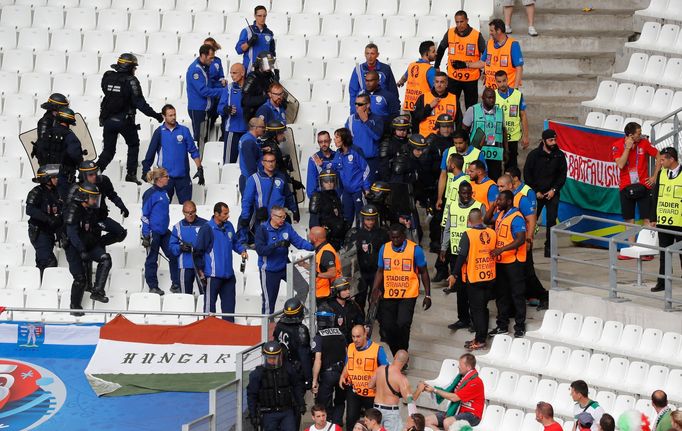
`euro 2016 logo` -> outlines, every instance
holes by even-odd
[[[490,244],[491,240],[489,233],[485,231],[482,231],[479,237],[482,244],[486,245]]]
[[[417,78],[419,75],[419,66],[415,65],[410,68],[410,76],[414,78]]]

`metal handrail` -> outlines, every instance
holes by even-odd
[[[677,241],[667,248],[643,243],[629,241],[628,237],[634,236],[644,229],[672,235],[682,239],[682,232],[651,226],[642,226],[631,223],[586,215],[578,215],[558,224],[551,229],[550,233],[551,239],[550,243],[551,289],[557,291],[566,290],[559,287],[559,282],[577,286],[583,286],[609,291],[608,299],[617,302],[626,301],[618,294],[627,294],[664,302],[664,311],[673,311],[673,304],[682,304],[682,299],[672,299],[672,280],[682,281],[682,277],[672,276],[672,260],[673,254],[682,254],[682,241]],[[558,246],[558,234],[562,234],[600,241],[608,244],[609,254],[609,265],[568,257],[560,256]],[[617,251],[617,244],[625,244],[663,252],[665,257],[665,274],[646,272],[618,266]],[[559,262],[568,262],[609,269],[609,287],[567,278],[559,276]],[[663,279],[665,288],[663,298],[659,295],[647,293],[618,286],[617,277],[619,271],[656,276],[658,279]],[[607,238],[576,231],[571,228],[583,221],[592,221],[626,227],[626,231]]]
[[[86,310],[82,309],[46,308],[7,307],[6,307],[2,311],[42,312],[53,313],[60,313],[81,312],[87,314],[120,314],[124,315],[128,314],[143,315],[161,315],[178,316],[176,315],[203,317],[213,316],[218,317],[233,317],[256,318],[270,318],[279,316],[284,311],[280,310],[272,314],[238,313],[213,313],[169,311],[151,311],[129,310]]]

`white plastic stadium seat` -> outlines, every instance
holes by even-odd
[[[22,257],[22,249],[20,244],[12,243],[0,243],[0,266],[5,267],[15,267],[21,265]],[[4,287],[5,278],[4,275],[4,267],[0,275],[2,279],[2,287]]]
[[[178,37],[176,33],[168,32],[156,32],[149,35],[147,47],[147,53],[150,53],[166,55],[176,54],[178,51]]]
[[[614,81],[606,80],[601,82],[597,91],[595,98],[589,101],[582,102],[582,105],[590,107],[600,108],[608,106],[615,94],[618,87],[618,84]]]
[[[305,57],[306,53],[306,45],[305,38],[300,35],[285,35],[277,38],[277,45],[278,57],[281,56],[288,57],[293,59]]]
[[[7,287],[14,289],[35,290],[40,288],[40,272],[37,267],[23,266],[16,266],[18,267],[9,268],[8,272],[9,272]]]
[[[109,299],[109,303],[104,303],[97,301],[94,302],[94,310],[102,310],[123,311],[127,310],[127,301],[125,293],[121,292],[111,292],[107,291],[107,296]],[[105,318],[105,315],[107,320],[112,318],[115,316],[112,314],[97,314],[95,319],[101,320]]]
[[[340,102],[343,100],[343,87],[340,81],[328,81],[325,80],[321,81],[316,81],[313,83],[312,94],[312,101],[323,102],[330,104]]]
[[[240,12],[244,12],[253,15],[255,7],[261,5],[265,7],[268,11],[271,9],[270,0],[240,0]]]
[[[635,11],[635,14],[645,16],[652,17],[656,17],[665,18],[666,14],[668,8],[669,0],[651,0],[647,8]]]
[[[616,321],[608,321],[604,323],[604,328],[601,334],[600,338],[596,343],[590,344],[585,343],[584,345],[587,347],[593,347],[600,350],[605,351],[610,351],[612,347],[617,346],[623,331],[623,323]]]
[[[312,39],[311,36],[317,36],[320,32],[320,19],[317,14],[313,14],[303,13],[304,14],[294,13],[291,17],[289,34],[302,35]]]
[[[39,309],[43,308],[58,309],[59,305],[58,295],[56,291],[30,291],[26,293],[26,297],[25,308],[34,308]],[[18,320],[33,321],[38,321],[42,320],[42,312],[14,312],[14,319]]]
[[[299,80],[303,80],[316,81],[324,79],[324,63],[319,59],[303,58],[301,59],[297,59],[294,63],[293,75]]]
[[[205,10],[207,6],[207,0],[182,0],[177,2],[176,6],[176,10],[188,11],[195,12],[200,12]]]
[[[66,10],[66,15],[65,28],[84,31],[95,29],[96,25],[96,12],[94,8],[70,8]]]
[[[32,27],[37,28],[42,28],[52,30],[57,30],[63,28],[64,24],[64,17],[62,8],[55,6],[45,6],[41,7],[34,8],[34,13]]]
[[[128,15],[127,11],[120,9],[101,9],[98,14],[98,18],[97,29],[102,30],[115,32],[128,31]]]
[[[53,75],[64,72],[66,69],[66,57],[63,52],[55,51],[42,51],[36,53],[36,58],[34,70],[35,72],[46,73]]]
[[[677,402],[682,402],[682,370],[678,369],[675,369],[670,371],[665,387],[663,389],[668,395],[669,399],[673,400]]]
[[[573,342],[580,344],[581,341],[584,341],[588,343],[592,343],[596,342],[599,338],[602,332],[604,323],[602,319],[597,317],[590,316],[586,316],[583,320],[583,324],[577,337]]]
[[[19,93],[31,94],[35,96],[39,99],[41,99],[45,96],[50,95],[52,87],[49,74],[33,72],[21,74]]]
[[[175,0],[145,0],[145,4],[144,7],[145,9],[161,11],[171,10],[175,9]]]
[[[379,37],[383,36],[384,30],[383,28],[384,24],[383,20],[380,16],[374,15],[359,15],[354,18],[354,24],[353,35],[358,36],[362,36],[371,38],[374,37]]]
[[[237,0],[208,0],[207,10],[209,11],[225,13],[232,13],[238,11],[239,1]]]
[[[163,13],[161,31],[166,32],[171,32],[179,34],[191,32],[192,28],[192,16],[190,12],[173,10],[168,10]]]
[[[297,120],[307,124],[326,124],[328,121],[328,109],[326,103],[316,102],[301,102],[298,114]]]
[[[0,289],[0,303],[4,306],[10,308],[24,308],[25,302],[24,291],[19,289]],[[0,320],[13,320],[13,312],[5,312],[0,315]]]
[[[298,102],[306,102],[310,100],[311,94],[311,87],[309,82],[304,80],[287,80],[281,84],[300,101]]]
[[[146,53],[146,38],[144,32],[132,31],[125,31],[117,34],[116,39],[116,45],[115,52],[125,52]],[[110,64],[115,64],[115,60],[114,62]]]
[[[521,427],[520,426],[520,431],[542,431],[543,428],[541,424],[537,422],[536,418],[535,413],[526,413],[523,420]]]
[[[152,10],[131,10],[129,27],[130,31],[138,31],[148,33],[158,32],[160,29],[160,15],[158,11]]]
[[[325,15],[332,14],[334,10],[334,0],[317,0],[313,1],[304,1],[303,12],[306,13],[314,13],[320,15]]]
[[[500,375],[500,371],[498,369],[490,367],[483,367],[479,370],[478,374],[482,381],[486,390],[487,398],[492,398],[496,391],[496,387],[499,380]],[[437,386],[443,386],[437,384]],[[448,383],[444,383],[447,385]],[[454,366],[457,367],[457,365]]]
[[[638,49],[656,49],[656,45],[661,29],[661,24],[653,21],[649,21],[644,24],[639,38],[633,42],[628,42],[624,45],[627,47],[630,47]]]
[[[633,97],[629,102],[630,104],[626,107],[619,109],[625,112],[635,113],[644,112],[650,107],[654,96],[654,88],[649,86],[638,86]],[[666,104],[666,108],[669,104],[669,98]],[[672,95],[672,91],[668,90],[671,97]]]
[[[112,269],[110,273],[111,279],[110,289],[113,291],[133,293],[142,291],[142,276],[141,271],[129,268],[124,269]]]
[[[73,278],[67,268],[57,267],[49,267],[44,270],[42,282],[40,288],[43,290],[56,290],[64,292],[70,290],[73,282]]]
[[[307,58],[316,58],[323,59],[334,58],[338,56],[339,44],[338,39],[334,36],[317,36],[308,40],[308,53]]]
[[[494,393],[494,397],[499,400],[506,401],[506,398],[513,396],[517,386],[519,380],[519,376],[517,372],[503,371],[500,376]]]
[[[636,79],[642,76],[646,67],[649,58],[648,54],[644,53],[633,53],[630,58],[628,65],[625,71],[613,74],[612,76],[615,78],[628,79]]]
[[[22,202],[19,200],[8,200],[0,200],[0,220],[7,222],[17,222],[21,221],[23,215],[22,206]]]
[[[222,34],[225,29],[225,20],[223,16],[210,11],[203,11],[196,13],[194,21],[194,31],[198,33],[202,31],[209,34]]]
[[[444,31],[442,30],[447,28],[447,18],[440,16],[423,16],[418,18],[417,29],[416,36],[426,40],[437,40],[442,38]]]
[[[416,26],[415,18],[412,16],[389,16],[386,20],[386,27],[384,33],[386,37],[394,37],[407,38],[415,36]],[[401,6],[404,4],[410,4],[414,2],[401,2]]]
[[[17,5],[13,6],[9,5],[2,8],[2,13],[0,17],[0,26],[4,27],[19,28],[24,28],[31,27],[31,10],[29,7]]]
[[[356,61],[352,58],[333,58],[327,60],[326,65],[327,63],[325,78],[327,80],[339,80],[343,82],[347,82],[351,75],[351,73],[356,66]]]
[[[507,359],[512,343],[512,338],[507,335],[499,335],[494,337],[491,347],[488,353],[477,358],[485,363],[494,364],[500,361],[503,361]]]
[[[637,88],[635,84],[626,83],[619,84],[612,101],[604,107],[607,109],[622,110],[626,110],[630,105],[633,101]]]
[[[108,30],[92,30],[84,33],[82,49],[84,51],[88,51],[106,53],[112,52],[114,47],[114,41],[112,32]]]
[[[647,113],[647,115],[654,116],[656,117],[665,115],[669,113],[671,109],[672,104],[674,97],[673,90],[665,88],[658,88],[655,93],[651,102],[650,107],[644,107],[644,109],[639,109],[638,112],[641,113]]]
[[[381,56],[385,59],[385,61],[391,62],[392,60],[399,59],[403,57],[403,45],[401,40],[395,37],[375,37],[370,40],[379,47]]]
[[[523,411],[516,409],[508,409],[506,410],[499,429],[504,430],[519,430],[523,421],[524,415]]]
[[[21,73],[33,71],[33,55],[17,48],[17,50],[11,49],[13,50],[6,50],[3,56],[2,70]]]
[[[18,92],[18,74],[13,71],[0,71],[0,94],[14,94]]]
[[[488,405],[485,409],[481,422],[476,428],[477,430],[486,431],[496,431],[500,429],[500,424],[504,415],[505,411],[504,407],[497,405]]]
[[[97,53],[91,52],[70,52],[68,56],[67,72],[76,74],[87,75],[97,73],[99,65]]]
[[[666,332],[663,336],[658,348],[659,349],[654,350],[652,359],[655,359],[660,362],[673,363],[671,359],[675,358],[680,348],[680,345],[682,341],[682,335],[676,332]],[[651,355],[651,352],[647,353]]]
[[[32,96],[23,94],[16,94],[10,98],[6,98],[5,101],[3,111],[3,115],[13,115],[21,117],[30,117],[34,115],[35,109],[35,103]]]
[[[321,34],[331,36],[341,37],[350,36],[352,32],[352,22],[350,16],[341,14],[327,15],[322,18],[322,29]]]
[[[559,375],[565,371],[569,363],[572,359],[572,353],[570,349],[564,346],[554,346],[551,351],[551,353],[544,367],[544,372],[549,375]],[[529,372],[538,371],[528,367]],[[575,365],[580,366],[580,363]]]
[[[12,49],[16,48],[17,38],[16,30],[14,28],[4,27],[0,27],[0,50],[5,50]]]
[[[444,359],[441,365],[440,371],[438,375],[435,379],[427,381],[426,382],[432,385],[439,386],[447,385],[452,382],[455,376],[459,373],[458,368],[458,361],[454,359]]]
[[[600,128],[602,127],[605,119],[605,115],[601,112],[592,111],[588,113],[586,118],[585,125],[589,127],[593,127]]]
[[[643,393],[652,393],[653,391],[664,387],[669,375],[670,371],[668,367],[657,365],[652,365],[649,369],[648,373],[638,384],[637,389]]]
[[[334,13],[337,14],[341,14],[360,15],[365,13],[366,9],[366,4],[365,0],[345,0],[343,1],[336,1],[336,7]]]
[[[619,131],[623,129],[623,116],[616,114],[611,114],[606,117],[602,126],[605,129],[611,130],[615,130]]]
[[[19,32],[17,47],[26,50],[40,51],[48,49],[49,44],[49,34],[47,29],[39,28],[23,28]]]
[[[398,10],[398,0],[372,0],[368,1],[366,13],[369,15],[379,15],[388,16],[395,15]]]
[[[364,52],[365,46],[369,43],[369,39],[365,37],[359,36],[350,36],[341,38],[340,42],[340,46],[339,57],[343,58],[354,59],[360,62],[364,62]]]

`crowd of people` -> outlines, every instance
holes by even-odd
[[[379,60],[379,47],[371,42],[364,48],[365,61],[352,70],[348,82],[349,117],[343,128],[316,133],[319,150],[308,159],[305,184],[297,180],[287,142],[290,96],[280,81],[275,59],[276,35],[266,26],[267,8],[256,6],[253,24],[243,29],[235,46],[244,63],[233,63],[226,80],[215,39],[207,37],[185,75],[191,129],[177,122],[175,107],[167,103],[158,113],[146,103],[136,76],[137,57],[125,52],[102,78],[103,150],[96,161],[88,160],[77,135],[72,129],[77,117],[63,94],[53,93],[45,104],[32,154],[40,165],[26,201],[30,236],[39,270],[57,265],[54,244],[64,248],[73,280],[70,308],[78,317],[86,290],[94,301],[108,302],[105,287],[112,260],[105,247],[126,239],[127,231],[109,215],[108,199],[127,218],[130,212],[105,173],[115,154],[118,134],[127,142],[126,181],[142,185],[137,176],[140,143],[134,116],[138,110],[160,122],[141,164],[142,178],[151,185],[142,196],[141,245],[147,250],[144,277],[150,292],[163,295],[157,274],[160,252],[169,261],[172,293],[204,293],[204,312],[234,314],[236,301],[234,253],[245,265],[249,250],[256,250],[262,290],[262,313],[273,314],[291,247],[314,252],[317,331],[312,338],[303,322],[304,306],[298,299],[289,299],[272,338],[263,348],[264,364],[253,372],[248,386],[248,406],[253,424],[267,430],[298,430],[306,407],[303,396],[309,389],[317,402],[311,410],[312,430],[350,429],[379,431],[441,429],[481,423],[485,392],[471,352],[459,359],[459,374],[449,387],[438,388],[422,382],[413,391],[404,373],[408,366],[411,325],[422,287],[424,311],[432,307],[431,283],[448,282],[444,293],[457,295],[457,320],[447,327],[475,333],[462,347],[472,352],[487,348],[488,337],[508,333],[513,318],[513,337],[524,337],[527,304],[546,310],[549,296],[535,274],[532,250],[541,210],[546,209],[547,232],[556,223],[560,193],[567,177],[566,157],[558,147],[556,131],[547,128],[521,170],[517,159],[520,149],[528,149],[531,143],[525,102],[521,90],[524,61],[520,45],[502,19],[489,22],[489,40],[469,25],[466,11],[459,10],[437,47],[431,40],[420,43],[418,56],[397,82],[389,66]],[[659,153],[641,135],[641,125],[627,124],[623,144],[613,148],[615,162],[621,170],[621,201],[624,219],[633,220],[637,205],[641,216],[673,230],[682,230],[682,214],[674,203],[679,167],[677,151],[669,147]],[[224,163],[240,171],[241,209],[233,226],[228,203],[215,202],[211,219],[198,218],[192,180],[204,186],[203,145],[219,116]],[[613,430],[613,420],[587,397],[587,385],[579,380],[570,387],[576,406],[576,429]],[[415,401],[424,391],[451,402],[447,412],[424,416],[416,411]],[[298,196],[304,188],[309,200],[309,233],[305,239],[291,226],[301,221]],[[343,276],[340,250],[354,248],[358,282]],[[536,415],[547,431],[556,429],[551,404],[538,403]],[[433,278],[429,276],[426,252],[420,245],[428,225],[428,250],[435,258]],[[170,203],[175,195],[182,206],[183,219],[170,221]],[[374,320],[393,357],[391,364],[382,344],[371,339]],[[496,300],[496,326],[490,331],[488,301]],[[648,176],[645,156],[657,157],[656,172]],[[410,415],[404,426],[398,409],[404,400]],[[674,242],[674,235],[660,235],[661,245]],[[550,257],[550,235],[545,236],[544,255]],[[525,1],[532,36],[532,5]],[[401,102],[397,87],[407,86]],[[479,101],[479,79],[485,84]],[[191,178],[190,158],[197,171]],[[664,290],[661,282],[652,290]]]

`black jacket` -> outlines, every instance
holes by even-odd
[[[552,189],[558,193],[565,183],[567,172],[567,165],[564,153],[556,145],[549,154],[543,148],[543,142],[538,147],[531,151],[527,156],[524,168],[524,177],[525,183],[537,192],[545,193]]]

